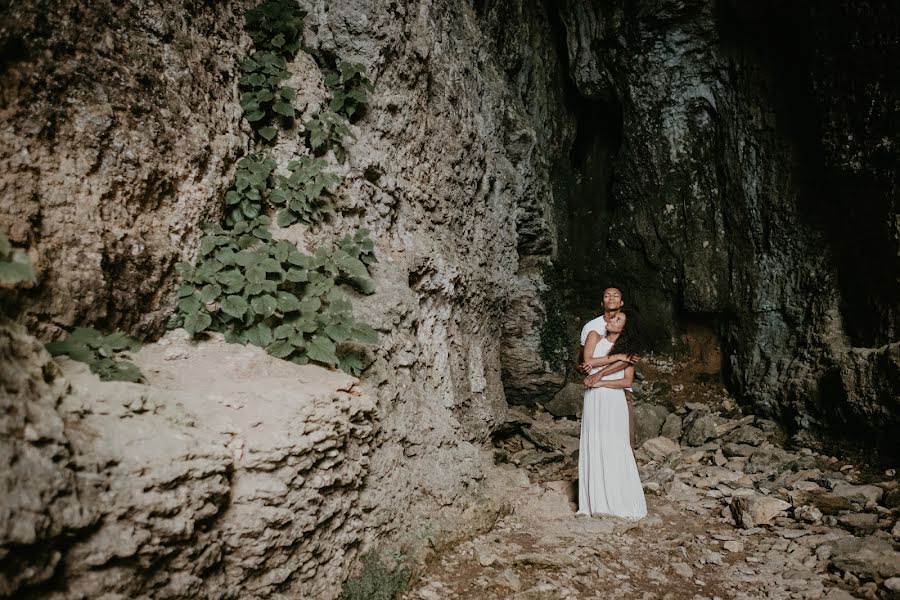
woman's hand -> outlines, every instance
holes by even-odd
[[[592,367],[587,363],[578,363],[577,368],[580,372],[585,373],[589,373]]]
[[[584,387],[589,388],[603,387],[603,382],[601,377],[597,377],[597,374],[587,376],[584,381]]]

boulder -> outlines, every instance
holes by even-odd
[[[648,440],[643,443],[641,447],[650,457],[658,461],[664,460],[667,457],[680,449],[679,444],[666,437],[660,436]]]
[[[746,529],[770,523],[772,519],[781,512],[790,508],[792,504],[776,498],[755,494],[751,495],[733,497],[730,506],[731,512],[737,525]]]
[[[880,487],[872,485],[855,485],[844,483],[839,483],[832,489],[832,493],[836,496],[845,498],[854,504],[864,506],[869,502],[877,502],[881,500],[883,495],[883,491]]]
[[[571,417],[580,418],[582,413],[584,392],[584,386],[579,383],[567,383],[553,398],[550,402],[545,405],[546,410],[557,417]]]
[[[866,534],[874,532],[878,527],[878,515],[871,513],[852,513],[838,517],[839,524],[855,533]]]
[[[660,435],[674,440],[680,440],[682,433],[682,418],[676,414],[672,413],[666,417],[660,432]]]
[[[742,457],[749,457],[756,449],[754,446],[736,443],[727,443],[722,447],[723,454],[727,457],[733,457],[737,456]]]
[[[894,550],[892,544],[888,541],[875,536],[866,537],[849,537],[832,542],[831,560],[836,567],[842,570],[851,572],[855,575],[870,578],[888,578],[900,575],[900,553]]]
[[[662,427],[669,414],[668,410],[659,405],[647,404],[639,404],[634,406],[633,411],[635,438],[636,445],[640,445],[644,442],[652,438],[659,436]]]
[[[834,515],[842,511],[850,510],[852,507],[851,503],[845,498],[836,496],[826,491],[809,491],[793,490],[789,494],[792,504],[796,507],[812,505],[825,514]]]
[[[727,423],[728,420],[718,416],[710,414],[705,414],[694,419],[691,419],[689,414],[689,423],[685,423],[685,428],[682,440],[683,443],[690,446],[699,446],[712,439],[716,438],[719,427]]]
[[[741,444],[747,444],[753,446],[758,446],[767,441],[767,435],[760,429],[751,425],[744,425],[729,433],[725,438],[726,442]]]
[[[772,448],[758,449],[751,454],[745,470],[748,474],[775,472],[779,472],[787,469],[789,463],[799,457],[781,449],[773,447]]]

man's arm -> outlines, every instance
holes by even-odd
[[[597,381],[601,380],[605,376],[619,372],[633,365],[637,361],[639,357],[633,354],[627,355],[621,354],[617,354],[612,356],[618,360],[606,366],[600,371],[588,377],[585,382],[585,385],[590,386]]]

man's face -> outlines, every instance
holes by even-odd
[[[603,300],[604,309],[608,311],[615,311],[620,309],[623,305],[622,293],[616,288],[609,288],[604,291]]]

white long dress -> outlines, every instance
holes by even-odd
[[[639,474],[630,443],[628,410],[623,389],[601,388],[590,388],[585,392],[581,431],[579,459],[579,505],[578,514],[605,514],[634,519],[645,517],[647,510]],[[603,337],[595,348],[594,357],[603,357],[609,353],[612,343]],[[624,370],[602,378],[608,380],[624,378]]]

